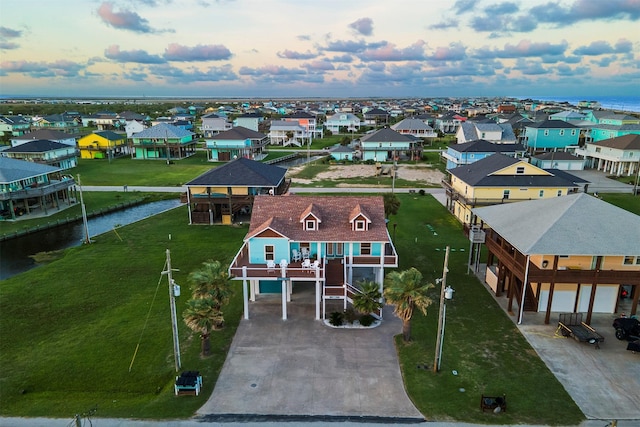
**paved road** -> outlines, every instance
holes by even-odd
[[[296,193],[377,193],[392,192],[391,187],[339,187],[335,188],[313,187],[291,187],[289,192]],[[142,186],[128,186],[126,191],[151,192],[171,192],[180,193],[188,191],[185,186],[179,187],[164,187]],[[422,189],[428,194],[444,194],[444,188],[425,188],[417,187],[415,188],[396,188],[392,191],[399,193],[405,193],[416,192]],[[90,186],[82,185],[83,191],[124,191],[124,186]]]

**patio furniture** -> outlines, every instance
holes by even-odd
[[[269,273],[274,272],[275,274],[275,262],[272,260],[268,260],[267,263],[267,272]]]
[[[313,264],[312,268],[313,266],[313,271],[317,271],[319,269],[320,261],[318,260],[314,260]]]
[[[174,386],[174,391],[175,395],[199,395],[202,385],[202,377],[198,371],[185,371],[187,372],[182,372],[180,376],[176,376],[176,380]]]
[[[310,258],[307,258],[303,260],[302,265],[302,269],[305,270],[310,270],[311,268],[311,263],[309,259]]]
[[[297,262],[297,261],[301,261],[302,257],[301,253],[296,249],[292,249],[292,261]]]
[[[282,259],[279,264],[279,265],[281,269],[286,269],[288,265],[288,261],[287,263],[286,259]]]
[[[309,250],[309,248],[303,247],[302,249],[301,247],[302,257],[304,259],[309,259],[310,255]]]

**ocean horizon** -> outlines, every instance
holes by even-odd
[[[597,101],[603,109],[630,112],[640,113],[640,96],[595,96],[591,97],[587,96],[528,96],[515,96],[512,98],[525,99],[530,99],[542,101],[565,102],[577,106],[578,102],[583,101]]]

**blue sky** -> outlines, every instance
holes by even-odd
[[[79,96],[130,96],[354,97],[511,96],[536,94],[540,96],[605,96],[640,95],[640,0],[459,0],[455,1],[427,0],[113,0],[1,0],[0,5],[0,95]]]

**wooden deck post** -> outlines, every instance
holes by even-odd
[[[248,304],[248,298],[247,281],[246,276],[247,278],[247,267],[243,265],[242,269],[243,275],[243,301],[244,319],[249,319]]]
[[[586,324],[590,325],[591,321],[592,314],[598,280],[599,273],[601,268],[602,260],[602,256],[598,256],[596,262],[594,277],[592,284],[588,309],[586,321]]]
[[[558,269],[559,256],[555,254],[554,258],[552,274],[550,285],[548,298],[546,311],[544,324],[549,324],[550,320],[550,316],[552,303],[555,284],[557,271]]]

